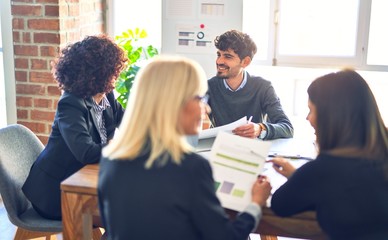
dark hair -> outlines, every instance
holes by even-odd
[[[367,83],[357,72],[349,69],[325,75],[318,78],[309,86],[308,91],[309,99],[316,107],[317,114],[316,133],[319,146],[321,152],[336,149],[342,149],[351,148],[359,150],[355,155],[373,159],[388,159],[388,131],[382,119],[376,102],[372,92]]]
[[[88,36],[81,41],[69,45],[62,50],[60,56],[53,64],[53,72],[55,80],[57,81],[60,89],[72,93],[77,96],[83,98],[93,96],[98,93],[107,93],[112,91],[114,87],[109,83],[113,78],[117,78],[122,70],[124,69],[127,59],[123,50],[109,38],[103,34],[98,36]]]
[[[225,50],[231,49],[238,55],[241,60],[248,56],[252,59],[256,53],[257,49],[256,45],[249,35],[236,30],[231,30],[226,32],[221,35],[216,37],[214,41],[216,48],[222,51],[227,51]]]

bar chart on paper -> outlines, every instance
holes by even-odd
[[[216,193],[220,200],[223,207],[238,211],[242,211],[251,200],[251,187],[257,177],[263,170],[266,158],[271,144],[268,142],[259,141],[255,139],[251,139],[245,138],[224,132],[220,132],[214,142],[209,159],[213,170],[213,174],[215,181],[215,185]]]
[[[218,182],[215,182],[215,187],[217,192],[218,190],[220,193],[229,194],[235,197],[243,198],[245,194],[245,190],[236,188],[234,182],[224,181],[222,183]]]

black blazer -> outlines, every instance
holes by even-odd
[[[33,165],[27,178],[22,188],[25,195],[32,203],[37,208],[48,217],[53,218],[61,218],[60,191],[60,183],[65,179],[86,165],[99,162],[102,148],[99,130],[97,126],[96,114],[93,105],[93,100],[91,97],[86,99],[80,98],[70,93],[65,92],[60,98],[48,143]],[[106,94],[111,106],[103,111],[108,140],[112,139],[116,128],[121,121],[124,111],[120,104],[115,99],[113,93]]]
[[[185,154],[180,165],[173,163],[170,157],[162,167],[157,161],[149,170],[144,167],[150,153],[145,153],[132,160],[109,160],[103,157],[100,162],[100,169],[98,183],[98,193],[100,213],[109,239],[114,240],[139,239],[144,240],[162,239],[171,240],[246,240],[255,226],[255,220],[253,216],[246,212],[239,213],[235,220],[231,221],[225,212],[216,196],[212,171],[209,161],[196,153]]]

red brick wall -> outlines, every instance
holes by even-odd
[[[59,49],[71,42],[77,41],[88,35],[98,34],[104,32],[105,27],[104,20],[104,12],[105,0],[12,0],[13,31],[16,90],[17,117],[18,123],[22,124],[30,128],[41,140],[46,145],[50,131],[60,93],[51,73],[51,61],[57,56]]]

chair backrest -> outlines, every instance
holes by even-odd
[[[18,216],[28,208],[31,203],[27,200],[22,191],[21,188],[25,181],[29,173],[31,167],[34,162],[43,149],[44,145],[31,130],[24,126],[19,124],[13,124],[1,129],[0,130],[0,191],[5,207],[10,218],[14,216]]]

